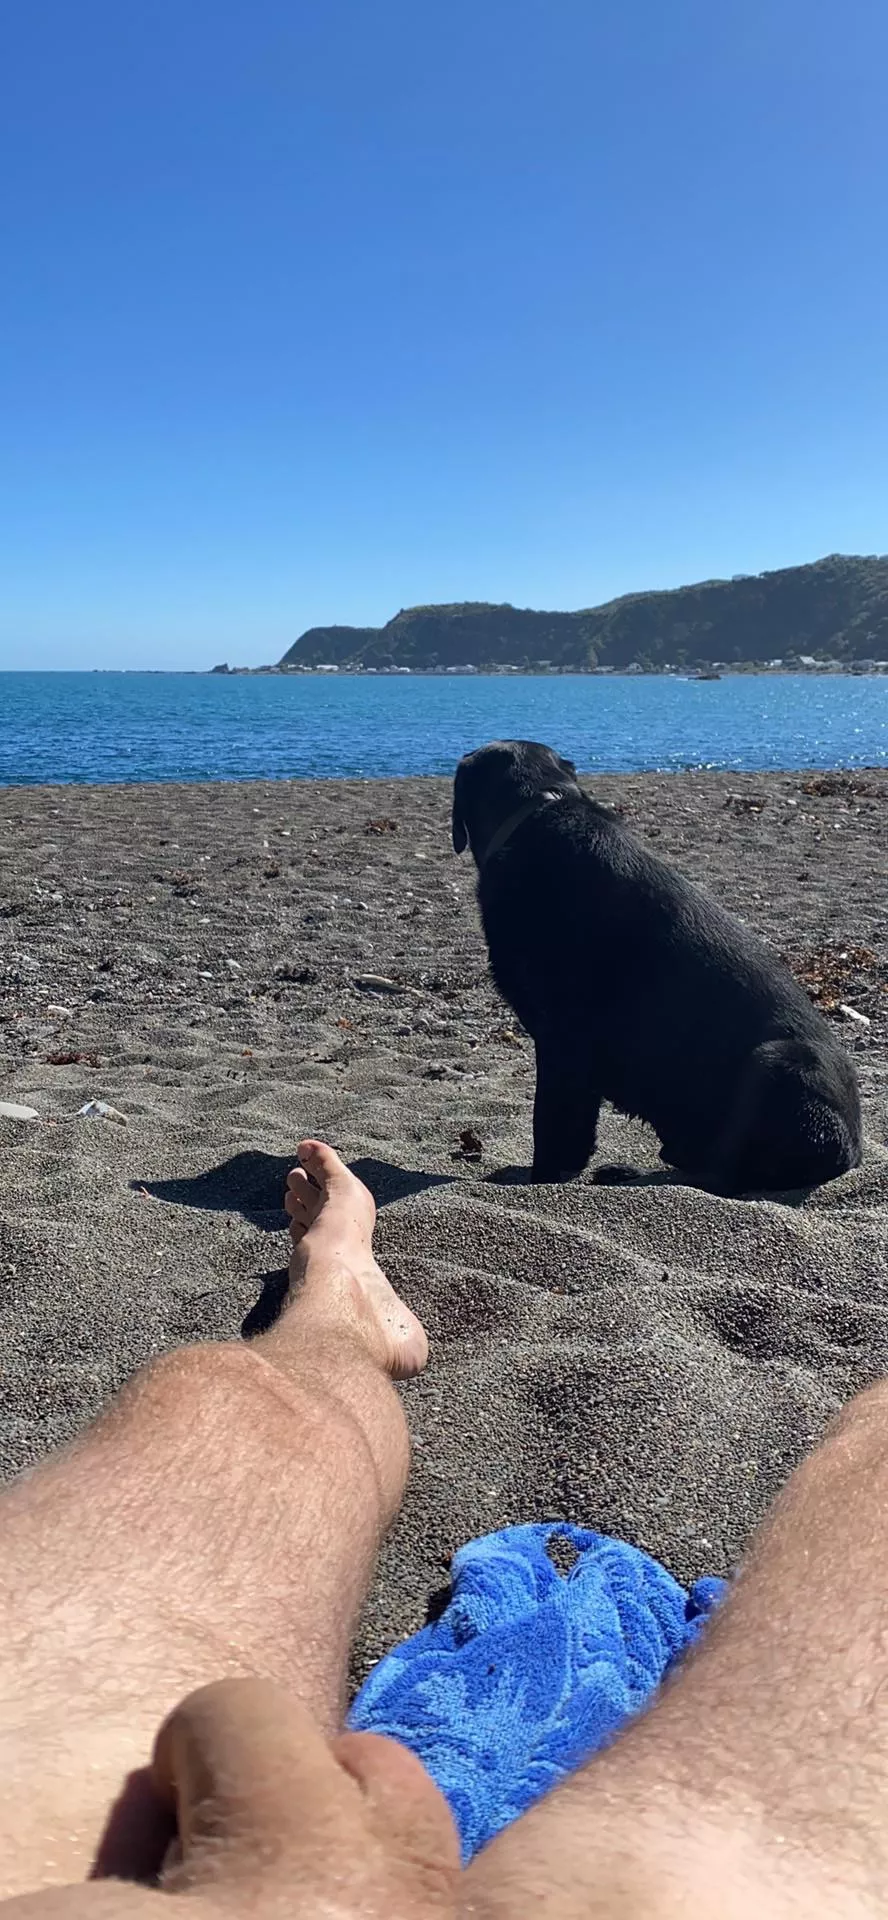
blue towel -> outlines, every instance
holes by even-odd
[[[650,1556],[624,1543],[568,1524],[515,1525],[471,1542],[453,1557],[451,1597],[439,1618],[393,1650],[373,1669],[348,1715],[350,1728],[390,1735],[419,1756],[448,1801],[459,1832],[464,1861],[615,1735],[626,1719],[646,1703],[668,1669],[696,1637],[725,1584],[712,1578],[698,1581],[688,1593]],[[552,1541],[555,1557],[573,1564],[562,1574],[546,1548]]]

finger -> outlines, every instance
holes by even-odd
[[[355,1798],[311,1716],[300,1703],[268,1681],[228,1680],[203,1688],[187,1698],[162,1727],[156,1743],[152,1772],[155,1791],[176,1814],[182,1861],[165,1883],[179,1888],[262,1872],[263,1878],[306,1868],[308,1854],[335,1843]]]
[[[349,1733],[333,1741],[331,1751],[336,1761],[360,1786],[375,1834],[384,1841],[388,1854],[425,1878],[427,1894],[446,1893],[460,1867],[460,1846],[456,1827],[446,1800],[418,1758],[394,1739],[367,1733]]]

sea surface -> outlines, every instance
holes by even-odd
[[[164,674],[0,673],[0,784],[154,782],[450,774],[463,751],[498,737],[529,737],[553,744],[586,771],[680,770],[692,767],[756,770],[888,765],[888,676],[729,676],[711,683],[664,677],[520,676],[352,676],[236,677]]]

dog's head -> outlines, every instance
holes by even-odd
[[[454,784],[452,832],[454,850],[460,854],[468,844],[479,867],[493,838],[514,814],[537,795],[557,791],[578,791],[575,766],[543,744],[526,741],[500,741],[466,753],[457,767]]]

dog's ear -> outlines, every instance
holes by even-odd
[[[452,844],[456,854],[461,854],[468,844],[468,834],[465,819],[465,768],[461,761],[454,775],[452,819]]]

